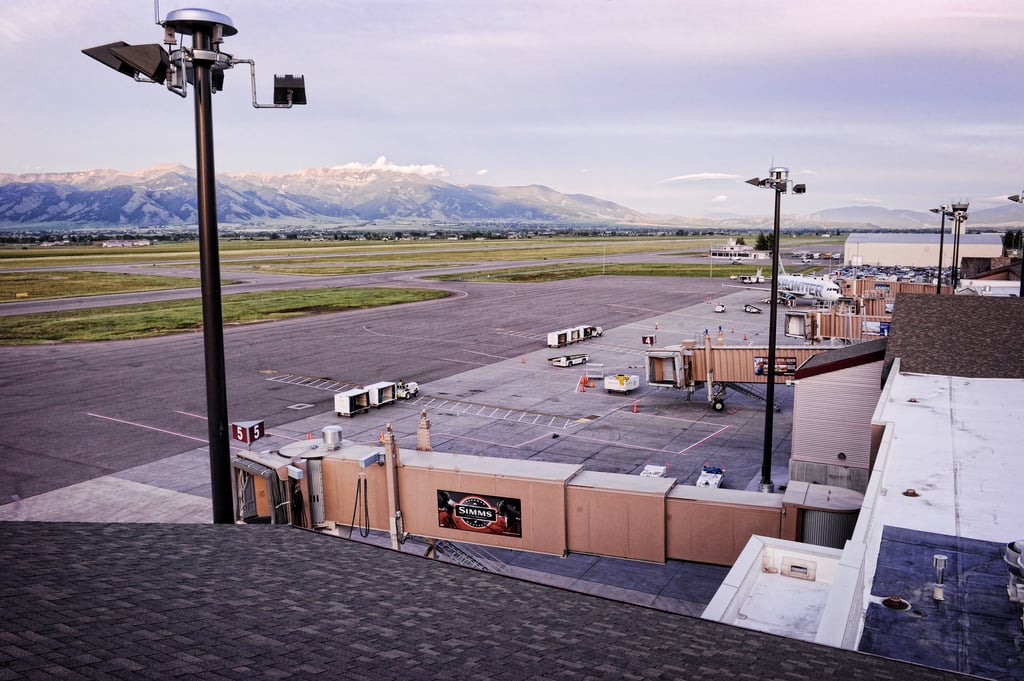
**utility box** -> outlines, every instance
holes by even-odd
[[[379,407],[396,401],[396,382],[379,382],[365,386],[365,390],[368,391],[370,404],[375,407]]]
[[[349,416],[366,411],[370,408],[370,399],[368,391],[362,388],[356,388],[335,394],[335,411],[338,416]]]

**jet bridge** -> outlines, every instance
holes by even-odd
[[[689,399],[702,386],[705,390],[708,402],[716,412],[724,409],[727,390],[732,389],[765,403],[766,395],[757,385],[768,383],[768,347],[746,346],[737,347],[714,346],[709,335],[705,334],[700,348],[697,340],[686,340],[679,346],[647,350],[646,355],[647,384],[657,387],[668,387],[687,390]],[[830,348],[781,346],[776,348],[775,369],[775,384],[784,383],[792,378],[798,367],[811,357]]]

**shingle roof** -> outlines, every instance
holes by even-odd
[[[316,674],[341,679],[736,679],[785,678],[793,681],[829,679],[955,679],[963,676],[571,592],[283,526],[48,523],[0,522],[0,610],[0,678],[307,678]]]
[[[1024,378],[1024,299],[1012,297],[914,295],[906,294],[895,297],[890,337],[887,345],[884,374],[887,374],[894,358],[901,358],[900,369],[904,372],[980,378]]]

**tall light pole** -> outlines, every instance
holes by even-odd
[[[770,298],[769,333],[769,346],[768,351],[765,420],[761,477],[759,491],[769,493],[774,492],[774,485],[771,478],[771,470],[773,447],[773,433],[775,402],[776,352],[778,289],[778,281],[780,250],[780,231],[781,195],[787,192],[791,182],[788,178],[789,172],[787,167],[775,166],[770,169],[768,177],[763,179],[755,177],[745,182],[754,186],[773,189],[775,193],[772,255],[772,277]],[[805,184],[793,184],[792,188],[793,194],[803,194],[806,190]]]
[[[274,106],[256,104],[254,66],[252,60],[236,60],[220,50],[223,39],[238,33],[228,16],[212,11],[200,9],[181,9],[169,12],[165,21],[156,20],[164,29],[164,44],[132,46],[120,41],[82,50],[85,54],[137,81],[162,84],[179,96],[186,97],[189,84],[193,86],[196,136],[197,182],[197,213],[200,254],[201,287],[213,523],[233,523],[235,519],[231,471],[218,244],[212,114],[212,94],[222,88],[224,71],[239,63],[249,63],[253,76],[253,105],[258,108],[289,108],[294,104],[306,104],[304,78],[275,76]],[[179,43],[179,36],[192,35],[192,48]]]
[[[1019,297],[1024,299],[1024,238],[1022,238],[1022,242],[1020,246],[1018,246],[1018,255],[1021,261],[1019,277],[1020,279]],[[1024,203],[1024,192],[1022,194],[1014,195],[1007,198],[1010,200],[1017,203]]]
[[[969,204],[965,202],[953,203],[951,207],[952,218],[954,222],[953,238],[954,237],[951,283],[954,294],[958,285],[960,272],[959,265],[959,257],[960,235],[962,223],[967,220]]]
[[[947,205],[943,204],[938,208],[929,209],[931,212],[941,214],[941,219],[938,267],[936,289],[936,294],[940,296],[943,277],[943,258],[944,240],[945,220],[947,215],[951,215]]]

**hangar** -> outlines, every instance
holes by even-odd
[[[928,267],[938,265],[940,239],[938,233],[851,233],[845,242],[844,255],[844,264],[854,266],[895,266]],[[964,258],[993,258],[1001,256],[1003,247],[1001,234],[993,232],[977,234],[961,234],[959,241],[959,257],[962,263]],[[953,234],[947,234],[944,239],[942,258],[944,268],[953,265]]]

